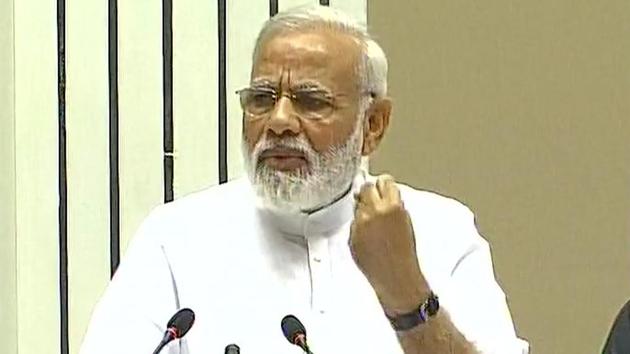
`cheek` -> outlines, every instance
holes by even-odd
[[[258,121],[249,121],[243,123],[243,138],[250,150],[253,149],[256,144],[260,139],[262,135],[264,128],[264,124],[262,120]]]
[[[328,151],[331,147],[338,146],[346,142],[353,130],[352,124],[348,124],[344,121],[332,120],[328,122],[310,122],[304,125],[304,132],[311,143],[314,150],[320,153]]]

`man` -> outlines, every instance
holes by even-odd
[[[184,306],[195,310],[197,321],[185,339],[164,349],[170,353],[220,353],[228,343],[237,343],[244,353],[297,353],[299,349],[286,343],[278,327],[285,314],[296,314],[305,324],[313,353],[458,353],[527,353],[527,344],[516,337],[503,292],[494,279],[489,247],[476,231],[472,213],[456,201],[396,184],[391,176],[371,177],[360,171],[361,158],[376,150],[389,123],[392,104],[386,93],[387,62],[383,52],[362,27],[335,10],[319,7],[296,9],[273,17],[262,29],[254,52],[250,86],[238,92],[243,110],[243,149],[248,177],[197,193],[156,209],[143,224],[104,297],[97,307],[81,353],[148,353],[159,342],[170,315]]]
[[[630,354],[630,300],[621,309],[614,322],[605,344],[602,354]]]

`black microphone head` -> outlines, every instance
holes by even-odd
[[[176,338],[181,338],[189,331],[193,324],[195,319],[195,314],[191,309],[185,308],[175,313],[169,321],[167,325],[167,328],[176,330]]]
[[[240,354],[240,349],[238,345],[234,344],[230,344],[225,347],[225,349],[224,354]]]
[[[283,333],[285,337],[290,343],[296,345],[300,345],[296,342],[296,338],[301,335],[306,338],[306,331],[304,326],[298,318],[293,315],[288,315],[283,318],[281,322],[281,326]]]

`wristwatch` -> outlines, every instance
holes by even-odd
[[[395,331],[406,331],[414,328],[428,321],[430,317],[434,317],[439,311],[439,300],[438,296],[431,292],[426,300],[418,306],[418,308],[409,313],[396,316],[392,316],[386,315]]]

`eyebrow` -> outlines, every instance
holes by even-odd
[[[305,82],[298,83],[294,85],[292,85],[291,89],[295,91],[296,90],[302,90],[323,91],[328,93],[332,91],[328,89],[328,88],[321,84],[316,82],[309,81],[305,81]]]
[[[252,81],[251,84],[250,84],[252,88],[265,88],[274,89],[276,86],[270,80],[266,79],[259,79]]]

